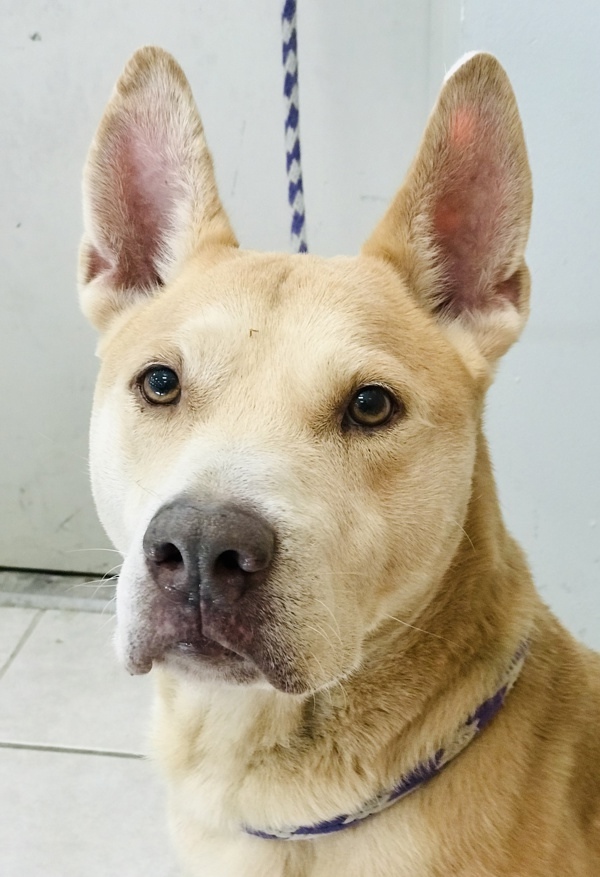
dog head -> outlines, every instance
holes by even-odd
[[[133,56],[118,82],[89,153],[84,180],[85,226],[79,277],[83,309],[101,332],[99,374],[91,430],[91,469],[94,495],[103,525],[124,558],[117,598],[119,650],[130,672],[146,672],[156,660],[199,679],[268,685],[292,693],[310,692],[341,679],[361,665],[368,640],[390,616],[414,621],[431,599],[461,541],[471,490],[483,396],[498,358],[518,336],[527,316],[529,284],[524,254],[531,209],[530,175],[517,107],[506,74],[491,55],[475,55],[448,76],[405,184],[358,257],[325,260],[311,255],[260,254],[240,250],[218,195],[202,127],[187,81],[174,60],[160,49],[144,48]]]

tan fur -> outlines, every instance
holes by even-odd
[[[85,310],[103,331],[91,438],[93,490],[106,530],[126,558],[118,587],[119,649],[124,659],[152,623],[140,544],[147,524],[162,503],[181,493],[251,503],[275,524],[282,552],[268,587],[273,613],[264,636],[274,661],[283,665],[288,691],[263,683],[235,686],[156,662],[157,695],[153,747],[168,784],[172,832],[187,874],[215,877],[596,877],[600,870],[600,659],[572,640],[537,597],[522,552],[504,528],[481,424],[483,398],[498,358],[518,336],[528,313],[529,279],[523,259],[531,208],[529,171],[518,113],[506,74],[491,56],[477,55],[456,70],[445,85],[408,179],[359,257],[334,259],[239,252],[216,191],[211,162],[188,85],[174,61],[159,49],[142,49],[126,67],[94,142],[86,171],[86,226],[80,275]],[[492,692],[521,641],[530,641],[525,666],[503,709],[477,739],[432,781],[386,811],[336,835],[312,841],[269,841],[246,836],[241,828],[311,824],[355,810],[445,743],[473,710]],[[341,430],[343,410],[356,387],[382,382],[403,400],[407,413],[392,425],[369,434]],[[144,177],[127,201],[131,155],[119,145],[130,138],[157,143],[148,126],[160,129],[155,167],[172,181],[142,219],[133,209],[153,193]],[[174,407],[151,408],[139,398],[134,379],[150,363],[164,363],[182,375],[182,400]],[[147,259],[140,242],[157,239],[147,223],[167,210],[159,245]],[[498,199],[499,209],[482,223],[488,198]]]

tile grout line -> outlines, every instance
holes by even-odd
[[[34,593],[23,593],[4,591],[0,586],[0,608],[18,608],[83,612],[97,614],[106,614],[114,615],[114,608],[112,608],[114,597],[108,600],[100,599],[93,597],[65,597],[61,595],[49,595]]]
[[[29,751],[48,752],[64,754],[90,755],[104,757],[120,758],[136,760],[144,760],[145,756],[141,754],[117,750],[104,750],[91,748],[68,746],[63,746],[55,744],[39,744],[5,741],[0,741],[0,749],[22,750]]]
[[[0,667],[0,680],[2,679],[13,662],[29,639],[42,617],[45,611],[39,608],[30,622],[27,628],[17,643],[15,647],[2,667]]]

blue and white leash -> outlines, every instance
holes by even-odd
[[[291,239],[292,251],[296,253],[304,253],[308,251],[307,244],[300,146],[298,69],[297,44],[296,0],[284,0],[282,15],[282,46],[284,78],[286,162],[288,181],[288,200],[292,210]]]

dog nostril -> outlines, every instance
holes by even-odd
[[[167,570],[175,570],[184,565],[182,554],[174,544],[166,541],[155,546],[152,553],[152,559],[154,563]]]
[[[242,570],[243,568],[240,563],[240,558],[238,553],[233,550],[228,550],[221,553],[217,558],[215,564],[216,571],[222,570],[223,571],[233,571]]]
[[[215,559],[214,568],[215,573],[240,573],[243,575],[260,572],[268,568],[271,558],[271,552],[258,549],[250,551],[239,551],[231,549],[223,552]]]

